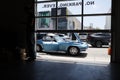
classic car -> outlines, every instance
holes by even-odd
[[[59,36],[55,34],[47,34],[47,35],[42,38],[43,39],[38,39],[37,42],[37,47],[36,48],[38,52],[63,52],[67,53],[71,55],[78,55],[80,52],[85,51],[86,51],[87,47],[88,49],[88,44],[86,42],[82,42],[78,36],[79,35],[75,34],[77,41],[73,42],[72,40],[70,41],[65,40]]]

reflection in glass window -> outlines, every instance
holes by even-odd
[[[82,1],[80,0],[77,0],[73,1],[59,1],[58,3],[58,7],[57,5],[58,9],[58,14],[61,12],[61,15],[74,15],[81,14],[81,9]],[[60,11],[60,10],[61,10],[62,11]]]
[[[58,24],[57,29],[60,30],[80,30],[81,28],[81,17],[61,17],[57,19]]]
[[[56,24],[56,19],[54,18],[36,18],[36,30],[55,30]]]
[[[110,31],[111,27],[111,16],[93,16],[89,17],[84,17],[84,21],[83,25],[84,23],[83,29],[86,30],[102,30],[109,29]]]
[[[84,14],[96,14],[100,13],[98,14],[103,13],[111,13],[111,0],[91,0],[93,1],[84,0]]]

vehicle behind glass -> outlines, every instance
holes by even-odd
[[[108,45],[111,39],[111,34],[109,33],[93,33],[89,35],[88,34],[87,41],[88,43],[92,45],[92,47],[102,47],[104,45]]]
[[[46,35],[41,38],[43,39],[38,39],[37,42],[37,46],[36,47],[38,52],[57,52],[55,53],[60,52],[64,53],[62,52],[72,55],[77,55],[81,53],[82,51],[86,51],[88,48],[88,44],[86,42],[82,42],[79,37],[78,34],[75,33],[75,34],[77,41],[75,42],[71,40],[72,41],[68,41],[62,38],[56,34],[46,34]]]

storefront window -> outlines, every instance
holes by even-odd
[[[36,19],[36,29],[41,30],[84,30],[111,30],[111,0],[106,0],[102,1],[100,0],[57,0],[59,1],[53,0],[36,0],[39,2],[37,3],[36,4],[36,13],[35,11]]]
[[[111,13],[111,0],[103,0],[105,1],[101,0],[94,0],[90,1],[88,0],[84,0],[84,14],[94,14],[107,13]]]
[[[59,1],[58,3],[58,7],[57,5],[58,9],[58,13],[57,11],[58,15],[75,15],[81,14],[81,12],[82,8],[81,10],[82,1],[80,0],[76,0],[74,1]],[[61,11],[61,14],[60,13]]]
[[[107,30],[105,29],[110,30],[111,28],[111,16],[91,16],[87,17],[84,17],[84,24],[83,29],[86,30]]]
[[[36,24],[36,30],[55,30],[56,24],[56,18],[36,18],[36,22],[37,26]]]
[[[52,16],[51,13],[55,11],[52,11],[53,8],[56,8],[56,3],[54,2],[48,2],[50,3],[46,2],[44,3],[38,3],[37,6],[37,16]]]
[[[57,19],[58,25],[57,29],[60,30],[81,30],[81,17],[60,17]]]

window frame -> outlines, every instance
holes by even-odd
[[[67,15],[63,16],[57,15],[57,9],[56,12],[56,16],[35,16],[35,19],[40,18],[54,18],[52,17],[56,18],[56,26],[55,30],[36,30],[35,28],[35,33],[44,32],[48,32],[57,33],[55,32],[60,33],[62,33],[67,32],[65,33],[69,32],[73,32],[71,33],[76,32],[106,32],[111,33],[112,26],[110,30],[105,29],[103,30],[84,30],[83,27],[83,19],[84,17],[95,16],[111,16],[112,12],[110,13],[103,13],[97,14],[99,13],[95,14],[84,14],[84,0],[80,0],[82,1],[81,10],[82,8],[81,12],[82,11],[80,15]],[[57,19],[61,17],[81,17],[81,30],[57,30],[58,22],[57,24]],[[63,0],[59,0],[45,1],[39,1],[35,0],[35,14],[37,11],[37,4],[40,3],[53,2],[57,3],[56,4],[56,6],[58,6],[58,2],[60,1],[64,1]],[[65,0],[68,1],[72,1],[70,0]],[[55,8],[58,9],[58,7]]]

